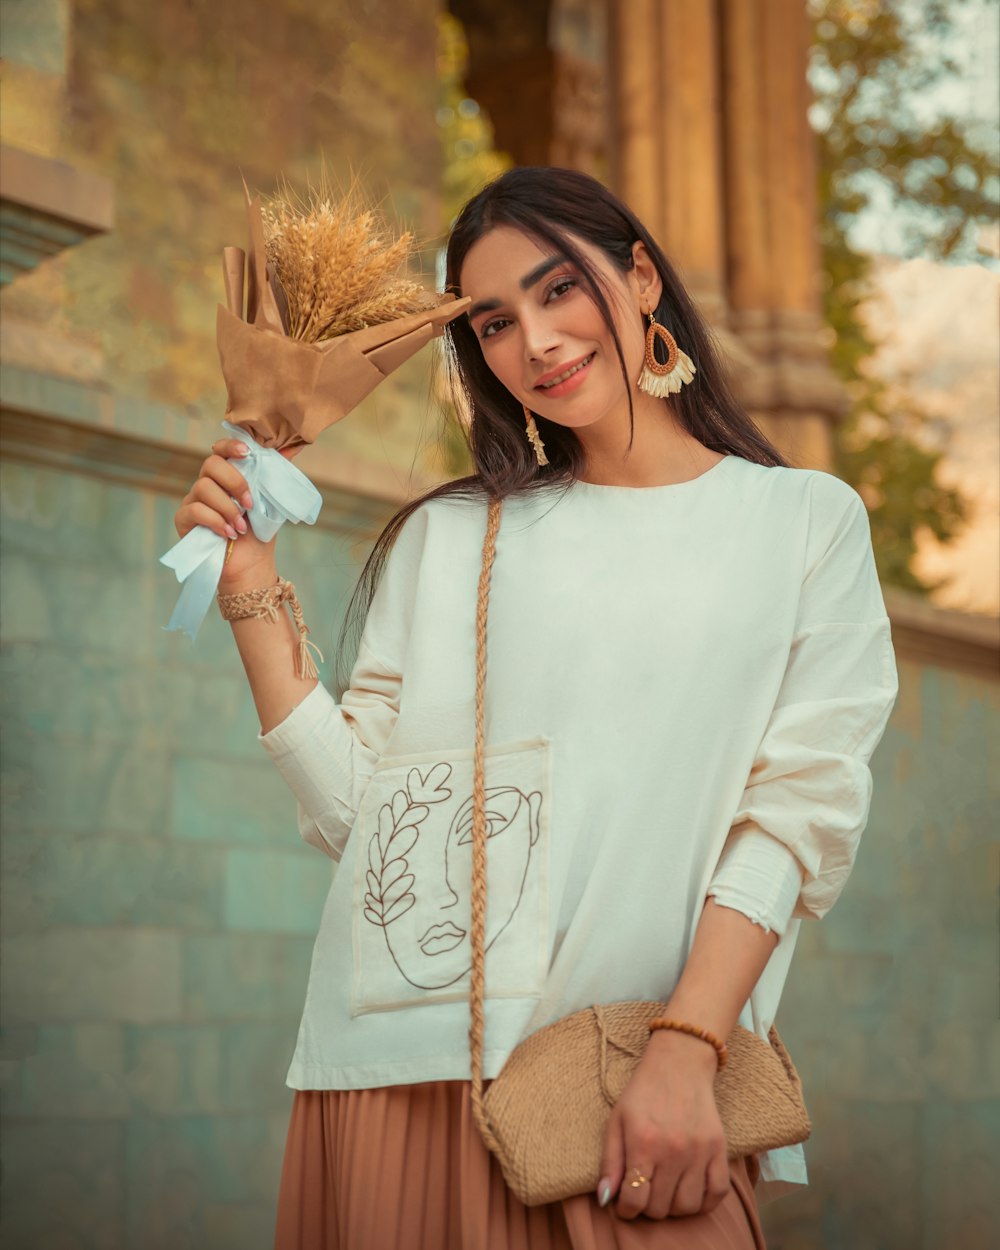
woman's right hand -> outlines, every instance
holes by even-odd
[[[239,440],[226,438],[213,443],[212,452],[202,464],[200,474],[183,500],[174,517],[175,528],[182,539],[196,525],[203,525],[228,541],[236,537],[228,560],[223,567],[219,583],[220,588],[249,583],[268,585],[276,576],[275,548],[276,536],[266,543],[258,540],[242,511],[253,506],[246,480],[229,458],[244,457]],[[292,460],[301,447],[283,450],[281,454]],[[243,508],[233,502],[234,498],[243,504]]]

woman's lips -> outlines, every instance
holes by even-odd
[[[581,385],[588,375],[590,366],[597,355],[593,351],[582,368],[577,369],[571,376],[551,387],[545,387],[538,385],[534,388],[538,393],[546,397],[559,397],[569,393]]]
[[[429,928],[420,939],[418,944],[425,955],[435,955],[448,952],[458,945],[465,936],[465,932],[449,922]]]

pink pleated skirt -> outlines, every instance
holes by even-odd
[[[613,1202],[602,1210],[593,1194],[536,1207],[525,1207],[506,1185],[498,1163],[483,1144],[472,1117],[469,1081],[436,1081],[363,1090],[295,1090],[280,1181],[274,1250],[666,1250],[766,1250],[753,1188],[760,1171],[755,1155],[730,1162],[731,1191],[711,1212],[686,1217],[618,1219]]]

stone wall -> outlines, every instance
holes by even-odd
[[[905,659],[897,650],[901,691],[889,725],[873,759],[874,793],[869,824],[845,893],[821,923],[804,923],[777,1020],[803,1081],[814,1133],[805,1146],[811,1186],[761,1209],[770,1250],[986,1250],[996,1242],[995,1148],[1000,1135],[1000,1057],[996,1048],[998,964],[996,925],[1000,781],[994,748],[1000,726],[1000,681]]]
[[[155,568],[175,504],[168,496],[84,474],[7,461],[0,472],[4,621],[0,676],[3,687],[3,1166],[2,1241],[13,1250],[49,1245],[152,1250],[269,1248],[291,1092],[283,1085],[304,998],[309,957],[331,873],[331,862],[298,839],[291,796],[254,741],[259,722],[227,628],[213,610],[195,644],[163,631],[177,588]],[[282,535],[285,558],[327,661],[333,629],[357,565],[347,536],[302,529]]]
[[[68,250],[4,291],[1,345],[5,363],[67,376],[203,418],[209,443],[225,401],[214,340],[215,305],[223,300],[221,247],[246,243],[241,173],[255,190],[272,191],[280,174],[300,188],[325,165],[343,183],[355,172],[393,220],[411,227],[428,243],[441,236],[441,147],[436,120],[436,0],[337,0],[320,4],[221,1],[210,5],[142,5],[133,0],[12,0],[4,19],[4,143],[103,175],[114,183],[116,227],[104,237]],[[400,372],[334,434],[338,450],[408,469],[428,440],[426,359]],[[434,256],[420,258],[431,281]]]
[[[0,1241],[12,1250],[50,1246],[134,1250],[263,1250],[273,1244],[274,1206],[292,1092],[284,1085],[305,993],[308,964],[332,863],[298,838],[293,799],[254,740],[259,724],[229,629],[212,608],[195,642],[165,630],[179,587],[158,558],[177,540],[171,517],[216,436],[224,399],[214,343],[215,306],[222,294],[220,246],[244,243],[240,175],[267,190],[278,173],[358,172],[391,213],[429,238],[440,230],[441,149],[436,121],[436,3],[429,0],[333,0],[320,4],[143,5],[125,0],[11,0],[4,13],[4,144],[108,178],[115,188],[115,227],[20,276],[2,293],[2,437],[0,557],[2,568],[3,802],[0,862],[3,1026],[0,1073],[3,1100]],[[325,495],[318,525],[287,528],[280,538],[282,571],[295,582],[329,683],[339,619],[367,545],[407,490],[422,485],[423,449],[434,430],[426,352],[298,460]]]

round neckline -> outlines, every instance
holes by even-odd
[[[645,486],[631,486],[591,483],[578,478],[573,481],[573,489],[580,489],[585,491],[615,493],[629,495],[639,495],[669,492],[693,486],[711,476],[727,461],[737,458],[730,453],[724,456],[709,468],[693,478],[679,482]]]

